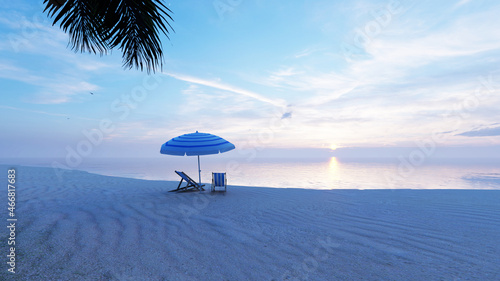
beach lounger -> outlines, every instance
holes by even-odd
[[[174,191],[180,192],[197,190],[200,191],[204,191],[203,186],[205,185],[201,185],[196,182],[188,176],[188,175],[181,171],[175,171],[181,178],[181,180],[178,185],[177,189],[171,190],[168,192],[176,192]],[[186,186],[182,187],[181,188],[182,181],[186,181]]]
[[[212,192],[216,191],[216,187],[224,187],[224,192],[228,191],[227,190],[227,182],[226,173],[212,173],[212,179],[211,192]]]

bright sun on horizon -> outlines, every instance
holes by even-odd
[[[333,151],[337,149],[338,147],[339,149],[339,146],[335,144],[331,144],[330,147],[331,150]]]

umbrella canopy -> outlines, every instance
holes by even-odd
[[[160,151],[161,154],[175,155],[180,156],[198,156],[199,182],[201,186],[201,173],[199,157],[201,155],[217,154],[229,151],[235,148],[234,144],[231,143],[222,138],[212,134],[204,133],[200,133],[197,131],[194,133],[186,134],[173,138],[162,145]]]
[[[236,147],[231,143],[222,138],[212,134],[204,133],[199,133],[197,130],[196,133],[185,134],[171,139],[162,145],[160,152],[163,154],[183,156],[185,155],[189,156],[217,154],[229,151]]]

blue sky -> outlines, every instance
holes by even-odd
[[[1,128],[0,153],[6,157],[63,157],[85,140],[93,144],[88,156],[156,156],[162,143],[178,135],[198,130],[218,135],[234,143],[239,148],[301,148],[414,147],[424,144],[446,147],[492,147],[497,154],[500,140],[500,3],[496,1],[281,1],[222,0],[218,1],[169,1],[168,5],[174,13],[174,33],[163,40],[165,59],[163,71],[149,76],[143,71],[122,69],[121,53],[117,50],[106,56],[75,53],[67,48],[68,36],[57,27],[53,27],[43,13],[42,1],[1,1],[0,22],[0,80],[3,98],[0,107]]]

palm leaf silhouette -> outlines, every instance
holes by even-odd
[[[45,7],[44,11],[53,20],[53,25],[59,23],[61,29],[70,35],[69,46],[76,52],[89,52],[102,55],[106,54],[114,48],[120,49],[123,54],[123,66],[129,69],[135,67],[142,70],[146,69],[148,74],[163,66],[163,52],[160,38],[161,32],[169,39],[168,34],[174,31],[169,21],[173,22],[172,11],[159,0],[44,0]]]

